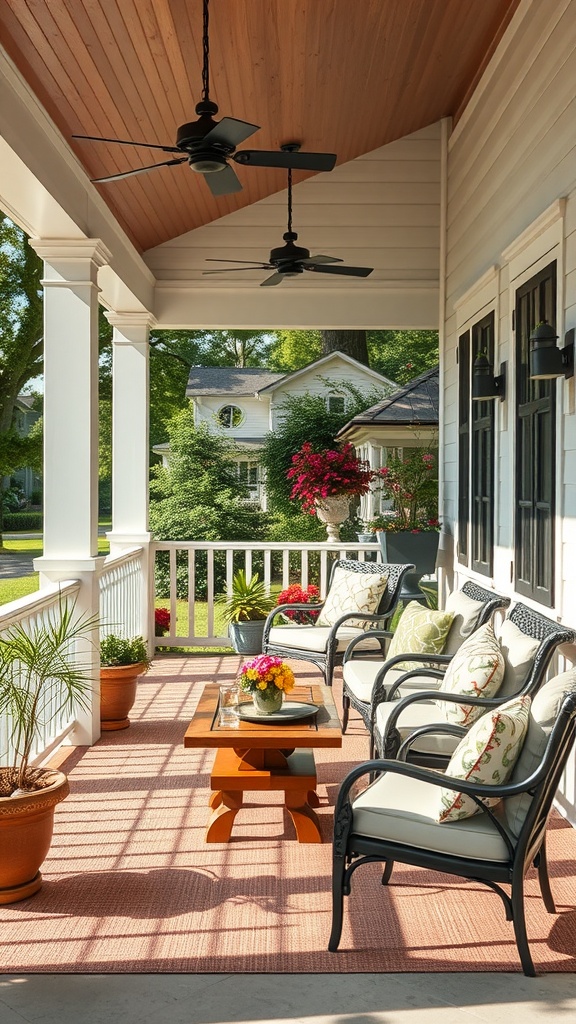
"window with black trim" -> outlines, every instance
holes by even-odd
[[[494,400],[471,402],[471,561],[473,570],[491,577],[493,569],[494,499],[494,428],[495,406]],[[494,366],[494,336],[495,316],[493,310],[472,327],[472,368],[478,354],[485,354],[490,364]]]
[[[459,387],[458,397],[459,407],[458,468],[458,545],[457,549],[458,561],[464,565],[468,565],[468,553],[469,547],[468,538],[470,514],[469,510],[470,490],[469,484],[470,464],[470,332],[468,331],[459,338],[458,351],[458,365]]]
[[[556,265],[554,261],[516,290],[515,303],[516,354],[516,406],[517,420],[515,474],[516,487],[515,494],[516,517],[515,542],[515,587],[518,592],[550,607],[554,604],[554,545],[556,440],[555,435],[555,380],[531,380],[529,376],[529,335],[540,322],[545,321],[556,327]]]

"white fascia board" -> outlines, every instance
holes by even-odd
[[[102,303],[111,309],[140,311],[152,310],[155,278],[113,216],[63,137],[30,89],[4,50],[0,49],[0,204],[7,214],[33,238],[67,239],[100,238],[111,254],[111,264],[101,270]]]

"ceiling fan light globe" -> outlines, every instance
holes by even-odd
[[[189,165],[192,170],[198,173],[205,174],[209,174],[221,171],[225,169],[227,165],[225,157],[219,157],[212,154],[203,155],[191,156],[189,160]]]

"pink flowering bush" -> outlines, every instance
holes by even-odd
[[[311,444],[307,441],[296,454],[292,456],[292,467],[287,471],[287,476],[293,483],[290,499],[301,501],[303,510],[313,515],[316,511],[316,503],[327,497],[336,496],[353,496],[365,494],[369,491],[373,473],[366,462],[356,456],[352,444],[347,443],[337,449],[315,452]]]
[[[241,689],[250,692],[259,691],[265,693],[277,689],[288,693],[294,688],[295,682],[294,674],[288,665],[282,662],[281,658],[277,656],[259,655],[243,664],[238,677],[238,683]]]
[[[415,448],[403,450],[402,456],[389,454],[387,465],[376,473],[382,482],[382,496],[393,502],[393,513],[386,521],[385,530],[394,532],[407,531],[418,532],[439,530],[438,505],[437,457],[435,453]]]
[[[163,636],[169,631],[170,625],[170,612],[167,608],[161,607],[155,608],[155,636]]]

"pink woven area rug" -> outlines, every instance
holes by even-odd
[[[184,750],[182,739],[204,682],[233,677],[239,663],[236,657],[157,658],[152,671],[141,679],[130,729],[108,735],[92,748],[72,750],[62,766],[70,777],[71,796],[57,808],[55,838],[43,868],[44,886],[38,894],[26,901],[0,908],[0,969],[5,972],[325,972],[520,971],[511,925],[505,919],[500,898],[483,887],[419,869],[396,867],[390,887],[381,887],[379,865],[362,867],[354,876],[339,953],[326,952],[331,922],[330,892],[332,811],[340,780],[348,770],[367,757],[367,737],[359,718],[354,718],[341,751],[317,751],[323,845],[298,845],[279,796],[254,795],[251,805],[239,812],[230,844],[204,844],[212,751]],[[576,832],[556,814],[551,822],[549,849],[557,915],[546,914],[533,872],[527,883],[527,919],[531,948],[538,971],[572,971],[576,969]],[[319,679],[316,672],[295,664],[300,677]]]

